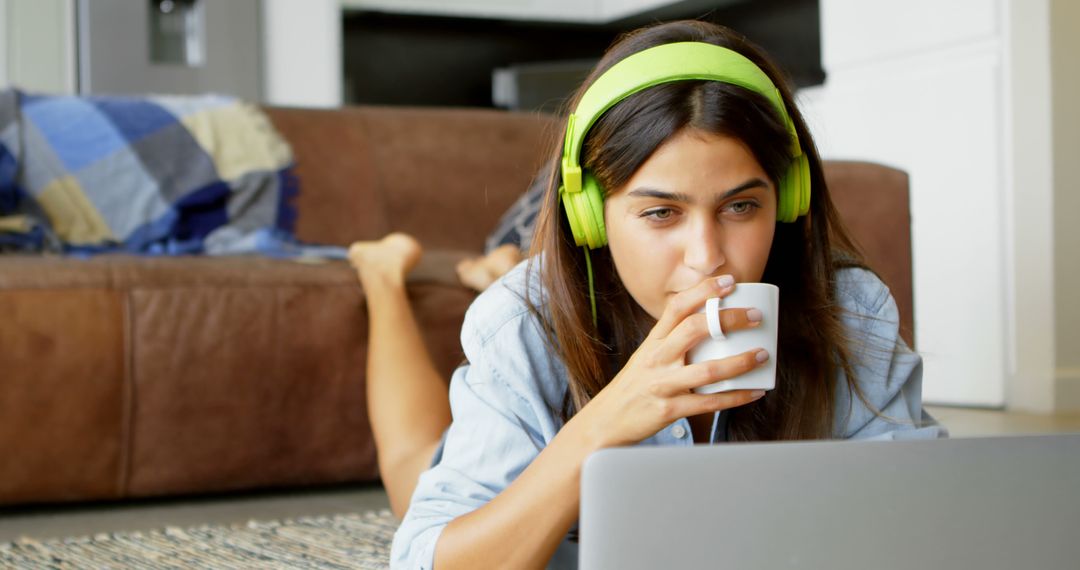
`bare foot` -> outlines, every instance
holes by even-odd
[[[469,258],[460,261],[456,266],[456,272],[462,284],[477,291],[483,291],[494,282],[495,278],[491,274],[483,262],[483,258]]]
[[[483,261],[494,278],[500,277],[508,272],[520,262],[523,258],[521,251],[516,245],[510,244],[504,244],[494,250],[485,257]]]
[[[520,250],[514,245],[508,244],[499,247],[484,257],[465,259],[458,263],[456,270],[460,281],[465,285],[478,291],[483,291],[503,275],[508,272],[521,261],[522,257]]]
[[[362,241],[351,244],[348,250],[349,263],[355,268],[361,281],[366,283],[376,278],[388,279],[397,284],[403,284],[405,277],[419,262],[423,250],[417,240],[407,234],[394,232],[377,241]]]

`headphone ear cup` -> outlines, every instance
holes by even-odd
[[[574,198],[574,194],[566,191],[564,187],[560,187],[560,193],[564,210],[576,245],[581,246],[586,244],[586,238],[581,221],[581,217],[578,212],[578,204]]]
[[[804,153],[797,158],[800,176],[799,194],[800,196],[798,211],[799,216],[808,215],[810,208],[810,203],[812,186],[811,181],[809,163],[807,156]]]
[[[789,168],[779,182],[779,187],[777,199],[776,219],[780,222],[785,223],[793,221],[790,213],[795,191],[793,182],[795,177],[790,167]]]
[[[589,247],[595,249],[606,245],[606,231],[603,219],[603,192],[595,178],[587,173],[583,173],[582,191],[574,193],[560,189],[564,207],[576,245]]]
[[[777,208],[777,220],[781,222],[794,222],[798,217],[809,213],[810,197],[810,181],[808,160],[804,154],[793,159],[784,176],[779,183],[780,187]]]
[[[582,190],[580,197],[583,206],[581,210],[585,215],[583,222],[589,235],[588,244],[591,249],[602,247],[607,244],[606,229],[604,221],[603,190],[595,177],[586,172],[583,177]]]

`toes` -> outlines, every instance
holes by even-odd
[[[377,241],[359,241],[351,243],[347,250],[348,262],[355,268],[370,271],[385,271],[407,273],[418,263],[422,254],[422,248],[416,240],[407,234],[392,233]]]
[[[370,247],[369,242],[354,242],[347,248],[347,258],[350,265],[357,266],[361,261],[364,250]]]
[[[521,251],[515,246],[511,244],[506,244],[494,250],[483,259],[483,262],[494,278],[498,278],[509,271],[520,262],[522,258]]]
[[[484,290],[492,281],[488,270],[475,259],[465,259],[458,263],[456,268],[459,279],[463,285],[479,291]]]
[[[382,242],[395,248],[408,251],[411,250],[420,249],[419,242],[414,238],[411,235],[399,232],[394,232],[383,238]]]

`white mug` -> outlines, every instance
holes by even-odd
[[[776,366],[776,355],[779,309],[779,287],[764,283],[738,283],[730,294],[722,298],[711,298],[699,312],[704,312],[709,320],[711,337],[701,342],[687,353],[687,363],[724,358],[759,348],[767,349],[770,360],[756,368],[737,377],[695,388],[694,393],[706,394],[734,390],[771,390],[775,388]],[[758,308],[764,316],[757,327],[727,332],[720,330],[719,310],[733,308]]]

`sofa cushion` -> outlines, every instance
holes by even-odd
[[[0,502],[32,502],[44,500],[76,500],[90,497],[104,499],[121,497],[126,449],[121,442],[126,436],[131,394],[125,381],[127,373],[125,354],[124,306],[122,296],[115,290],[98,286],[82,286],[69,290],[64,288],[18,289],[0,288],[0,445],[5,460],[0,461]],[[10,272],[0,271],[0,279]]]
[[[368,326],[365,298],[354,270],[342,262],[305,263],[259,258],[145,258],[107,255],[84,260],[48,257],[0,257],[0,343],[0,370],[4,370],[4,398],[0,403],[0,445],[21,459],[0,467],[0,502],[98,499],[377,479],[378,473],[366,410],[365,365]],[[451,281],[456,252],[430,252],[409,282],[409,294],[439,372],[446,378],[462,359],[459,334],[463,313],[475,294]]]

